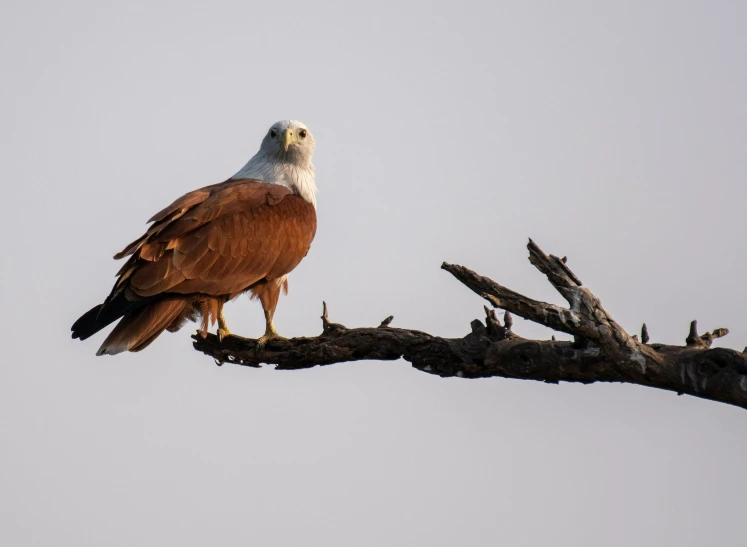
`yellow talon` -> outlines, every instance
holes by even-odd
[[[286,340],[288,339],[278,334],[276,330],[272,321],[268,320],[266,324],[266,330],[264,335],[257,339],[257,344],[256,349],[257,353],[265,348],[266,343],[272,340]]]
[[[279,340],[283,341],[288,339],[274,332],[275,333],[267,333],[258,339],[257,340],[257,345],[264,346],[268,342],[272,340]]]

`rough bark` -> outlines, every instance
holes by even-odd
[[[442,338],[419,331],[389,327],[391,315],[376,328],[349,328],[329,321],[325,303],[322,317],[323,331],[319,336],[272,341],[260,349],[254,340],[231,335],[220,342],[216,335],[193,336],[196,349],[214,358],[217,364],[229,363],[257,367],[262,363],[275,364],[277,369],[292,370],[359,360],[393,360],[404,358],[416,369],[438,376],[471,378],[502,377],[550,382],[627,382],[687,394],[747,408],[747,354],[724,348],[710,348],[713,341],[729,332],[723,327],[699,336],[696,321],[692,321],[685,347],[650,343],[646,324],[642,326],[641,337],[630,335],[616,322],[568,267],[565,260],[546,254],[531,239],[528,245],[530,262],[542,273],[570,305],[566,308],[535,300],[515,292],[462,266],[443,263],[443,268],[495,307],[505,310],[503,324],[493,310],[485,307],[485,321],[473,320],[470,333],[461,338]],[[523,339],[512,331],[512,313],[534,322],[574,336],[573,342]]]

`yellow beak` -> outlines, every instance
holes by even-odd
[[[298,140],[292,129],[284,129],[283,138],[283,145],[286,152],[288,151],[290,145],[297,144]]]

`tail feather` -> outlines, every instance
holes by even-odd
[[[124,295],[119,295],[112,300],[107,299],[105,303],[97,305],[80,317],[73,325],[71,329],[73,338],[77,338],[85,340],[121,317],[150,302],[145,299],[137,301],[131,301],[126,299]]]
[[[85,340],[106,326],[106,324],[101,324],[98,320],[99,313],[102,308],[103,304],[99,304],[80,317],[73,325],[71,329],[72,333],[72,338],[78,338],[82,340]]]
[[[152,303],[126,314],[109,335],[99,349],[96,355],[114,355],[126,351],[138,351],[143,349],[149,344],[168,327],[184,315],[191,303],[183,298],[169,298]]]

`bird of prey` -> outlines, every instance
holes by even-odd
[[[224,303],[247,291],[261,302],[266,320],[265,334],[258,339],[259,345],[280,337],[274,327],[273,318],[281,290],[287,291],[287,276],[307,254],[316,231],[316,189],[312,156],[316,140],[302,122],[285,120],[275,123],[264,137],[259,150],[235,175],[226,181],[189,192],[152,217],[147,232],[116,255],[115,259],[129,257],[117,274],[118,278],[106,300],[83,315],[72,326],[72,337],[84,340],[115,321],[120,320],[98,350],[97,355],[112,355],[127,351],[141,351],[165,330],[175,332],[188,320],[201,321],[200,333],[205,337],[209,326],[218,321],[218,335],[221,339],[230,334],[223,313]]]

